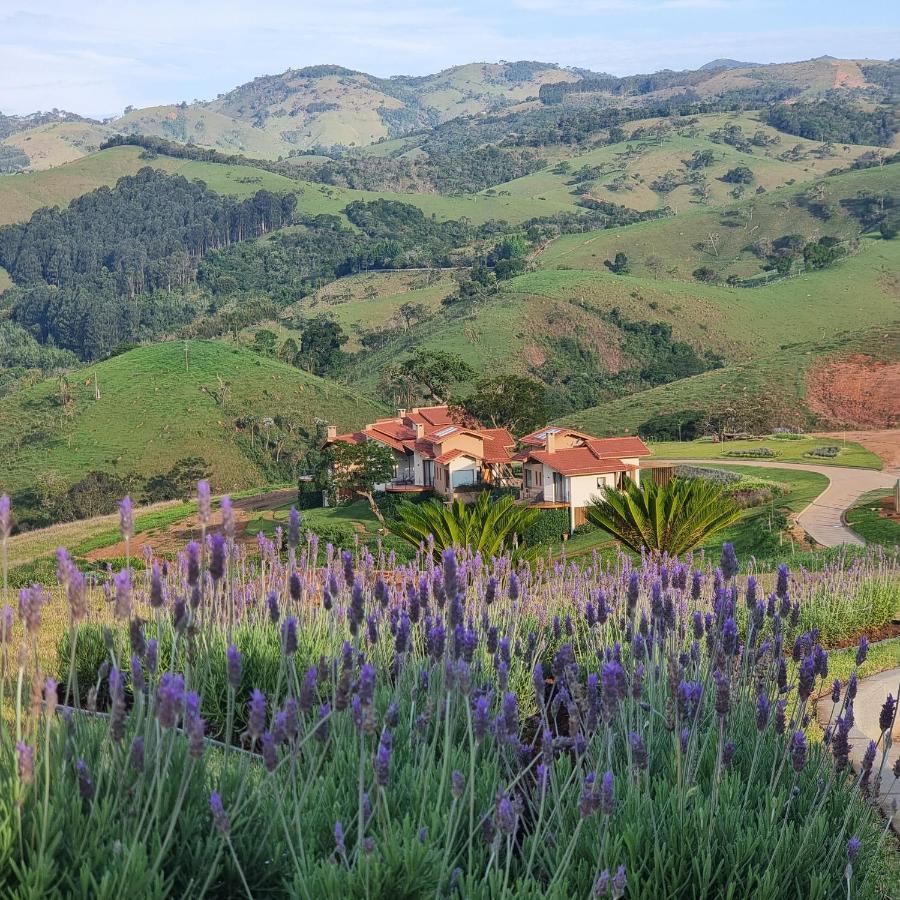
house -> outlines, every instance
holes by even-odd
[[[500,428],[488,429],[455,421],[448,406],[433,406],[399,410],[396,416],[369,424],[357,432],[338,435],[334,427],[329,426],[325,444],[340,441],[355,443],[371,439],[393,450],[395,462],[395,473],[390,483],[376,487],[391,492],[416,492],[433,491],[448,499],[489,484],[503,483],[506,479],[513,460],[516,441],[507,430]]]
[[[520,438],[521,451],[515,457],[523,466],[520,500],[545,508],[568,508],[572,529],[585,522],[585,509],[592,500],[601,496],[605,487],[621,488],[628,478],[640,483],[640,461],[651,453],[641,439],[636,437],[599,438],[571,429],[551,426]]]

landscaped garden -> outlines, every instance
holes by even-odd
[[[579,565],[516,553],[516,539],[492,556],[422,541],[406,562],[352,540],[342,548],[320,539],[298,513],[252,547],[235,542],[235,515],[227,500],[216,511],[204,486],[198,501],[198,537],[172,558],[133,567],[134,514],[129,502],[121,510],[124,563],[87,578],[60,549],[54,585],[23,587],[15,604],[4,580],[0,658],[0,892],[3,896],[544,897],[667,897],[740,895],[759,897],[891,897],[899,875],[896,840],[872,802],[884,777],[897,704],[887,697],[861,769],[849,765],[854,699],[865,676],[898,664],[900,639],[869,645],[859,635],[884,629],[900,607],[900,561],[875,550],[846,565],[742,574],[730,543],[717,554],[621,554]],[[832,713],[824,736],[812,714],[817,704]],[[10,513],[0,502],[0,537],[5,551]]]

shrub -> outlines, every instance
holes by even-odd
[[[807,453],[807,456],[823,458],[834,458],[838,456],[840,452],[840,448],[837,446],[823,446],[814,448]]]
[[[571,531],[569,509],[540,509],[534,523],[523,533],[523,541],[530,546],[559,543]]]
[[[363,552],[329,553],[322,566],[312,537],[289,556],[264,543],[258,565],[215,537],[202,557],[196,545],[163,570],[118,577],[86,596],[67,557],[59,560],[64,587],[48,609],[38,588],[24,593],[14,638],[45,646],[51,612],[78,620],[60,646],[60,685],[42,683],[31,652],[0,673],[0,685],[16,698],[14,723],[0,717],[0,818],[4,823],[1,896],[94,895],[87,881],[105,896],[430,897],[546,897],[599,895],[611,871],[615,894],[723,896],[738,882],[746,896],[830,895],[876,896],[882,823],[869,806],[866,781],[851,774],[845,754],[850,721],[848,691],[839,685],[830,744],[809,743],[801,732],[817,693],[830,690],[827,653],[815,632],[800,633],[798,624],[822,591],[845,604],[861,596],[866,618],[887,606],[860,587],[873,579],[896,583],[897,561],[871,555],[853,569],[779,576],[770,604],[756,586],[736,576],[737,560],[726,546],[717,573],[702,559],[621,559],[582,570],[453,551],[395,569]],[[881,740],[872,767],[877,773],[889,747]],[[55,715],[59,700],[78,707]]]
[[[724,455],[730,457],[759,458],[771,458],[776,456],[775,451],[767,447],[759,447],[755,448],[750,448],[727,451]]]

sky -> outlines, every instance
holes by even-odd
[[[380,76],[429,73],[465,62],[530,59],[618,74],[696,67],[719,56],[757,62],[784,62],[824,55],[853,58],[890,58],[900,55],[900,4],[883,0],[849,3],[844,0],[465,0],[395,0],[242,0],[142,0],[0,0],[0,111],[11,115],[58,108],[96,117],[119,115],[127,104],[139,107],[211,98],[257,76],[313,64],[334,63]]]

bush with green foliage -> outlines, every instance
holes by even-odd
[[[529,546],[555,544],[561,542],[571,531],[570,514],[568,509],[540,509],[534,523],[527,528],[523,534],[523,542]]]

